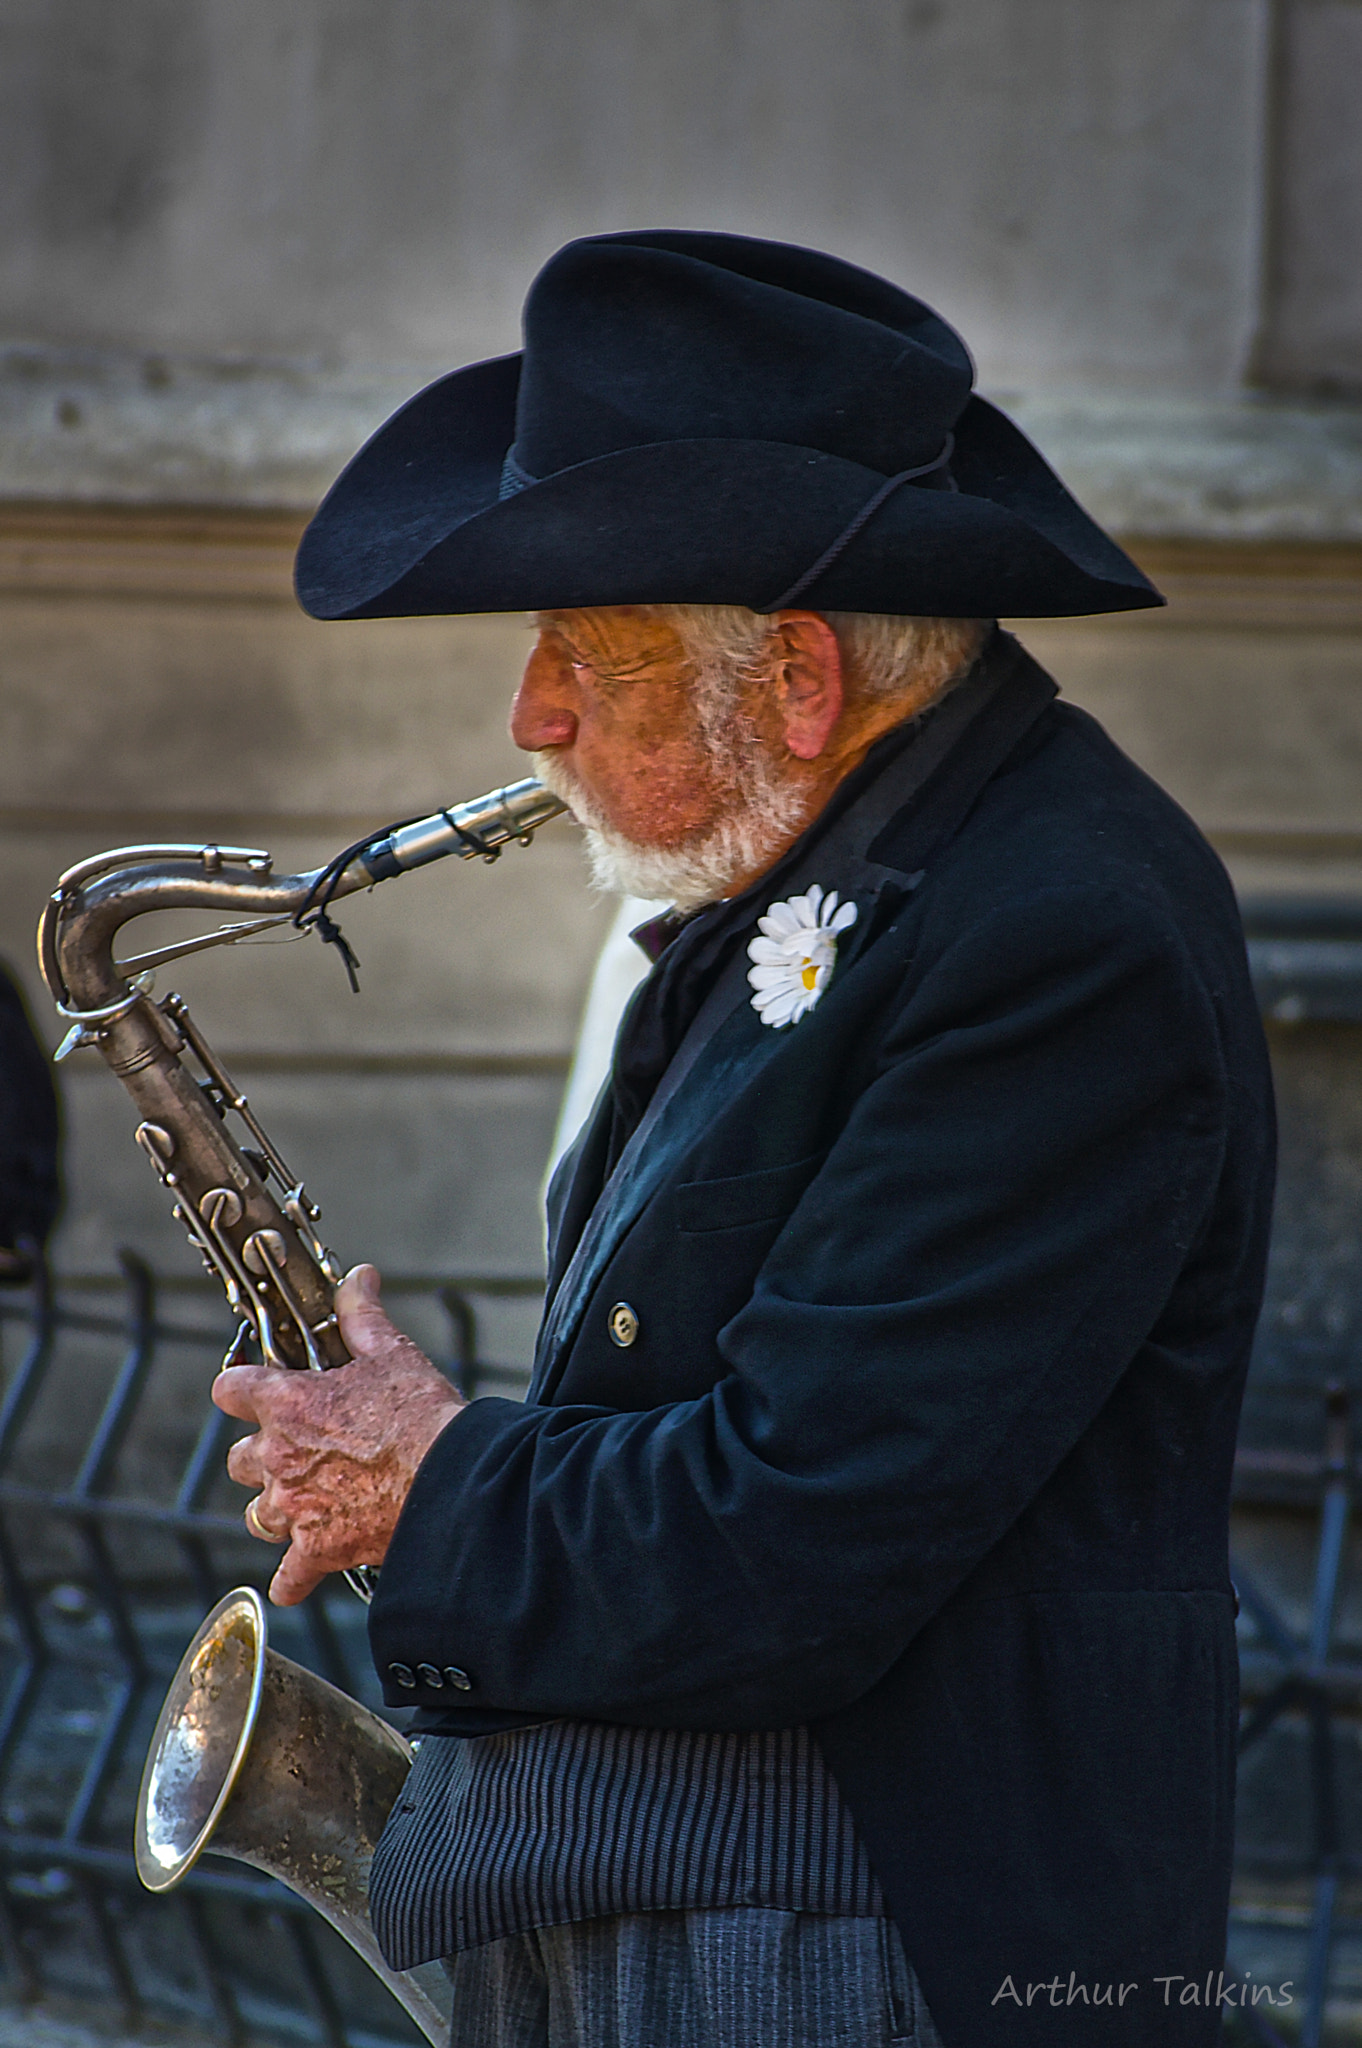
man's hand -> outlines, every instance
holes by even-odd
[[[275,1605],[300,1603],[329,1572],[382,1562],[418,1467],[439,1432],[467,1404],[409,1338],[394,1329],[380,1306],[378,1270],[365,1264],[349,1272],[336,1293],[336,1311],[352,1362],[322,1373],[243,1365],[224,1370],[213,1384],[212,1399],[227,1415],[259,1424],[259,1431],[232,1446],[226,1464],[232,1480],[261,1490],[245,1511],[252,1533],[289,1546],[268,1590]]]

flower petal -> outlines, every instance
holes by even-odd
[[[858,907],[853,901],[842,905],[832,920],[829,929],[836,934],[853,926],[858,919]]]
[[[778,939],[789,935],[799,928],[800,921],[789,901],[779,901],[771,905],[765,915],[758,920],[759,927],[770,936]]]

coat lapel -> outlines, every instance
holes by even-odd
[[[810,850],[807,860],[782,873],[778,889],[793,896],[817,881],[857,903],[859,916],[839,946],[839,978],[924,875],[918,863],[953,835],[992,775],[1057,693],[1055,684],[1009,636],[999,635],[973,675],[957,688],[925,726],[919,740],[892,764]],[[550,1188],[553,1246],[549,1294],[528,1399],[550,1400],[586,1303],[628,1229],[723,1104],[782,1044],[785,1033],[753,1024],[745,949],[730,963],[706,998],[595,1204],[583,1215],[599,1177],[609,1126],[609,1087]],[[875,860],[867,849],[920,795],[925,797],[896,846],[893,867]],[[767,899],[753,905],[753,926]]]

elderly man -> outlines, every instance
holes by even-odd
[[[553,1182],[548,1300],[528,1401],[464,1403],[382,1313],[372,1267],[351,1274],[337,1300],[354,1363],[317,1379],[238,1367],[217,1382],[222,1407],[261,1426],[230,1457],[262,1528],[289,1543],[272,1591],[292,1602],[342,1565],[382,1563],[370,1638],[390,1704],[415,1707],[425,1742],[373,1868],[374,1923],[395,1962],[449,1958],[459,2041],[485,2048],[800,2048],[1216,2041],[1232,1816],[1236,1666],[1225,1526],[1235,1421],[1261,1286],[1273,1157],[1270,1085],[1230,885],[1192,825],[991,621],[1151,605],[1158,597],[1003,417],[975,395],[964,344],[918,300],[829,256],[730,237],[667,232],[574,243],[549,264],[529,297],[523,355],[466,369],[417,397],[358,455],[313,522],[298,558],[302,602],[322,618],[537,607],[538,630],[511,731],[584,825],[598,880],[675,906],[638,936],[656,963],[624,1020],[608,1089]]]

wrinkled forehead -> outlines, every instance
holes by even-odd
[[[620,677],[663,673],[681,676],[694,666],[677,625],[667,618],[665,608],[652,606],[620,606],[541,612],[531,615],[541,634],[561,645],[570,660],[582,663],[605,675]]]

